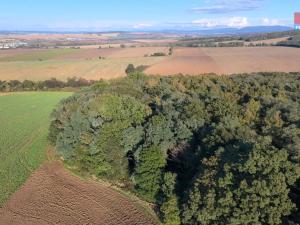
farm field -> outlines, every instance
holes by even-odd
[[[175,48],[173,56],[158,63],[152,66],[145,71],[149,74],[169,75],[181,73],[186,74],[201,74],[205,73],[228,74],[241,73],[264,72],[295,72],[300,71],[300,64],[298,63],[300,56],[300,52],[298,48],[275,47],[237,47],[227,48]]]
[[[0,224],[11,225],[20,225],[37,224],[41,225],[56,224],[83,224],[114,225],[122,225],[135,224],[152,225],[156,224],[155,220],[138,201],[130,198],[108,186],[99,182],[82,180],[65,171],[62,165],[56,161],[52,163],[44,165],[32,174],[32,175],[21,189],[15,193],[0,212]]]
[[[158,47],[146,47],[144,48],[128,48],[124,49],[120,48],[104,49],[66,49],[44,50],[39,50],[39,55],[37,50],[13,50],[14,54],[9,51],[0,51],[0,80],[21,80],[28,79],[36,81],[48,79],[54,77],[64,81],[69,77],[75,76],[90,79],[108,79],[125,76],[125,70],[128,64],[132,63],[135,65],[152,65],[157,63],[166,58],[167,57],[144,57],[145,54],[152,54],[159,51],[162,52],[167,52],[168,48]],[[38,60],[43,56],[44,60]],[[105,59],[99,59],[99,57],[105,57]]]
[[[28,79],[36,81],[48,79],[54,77],[64,81],[69,77],[80,77],[93,80],[104,79],[110,79],[125,76],[125,70],[128,64],[132,63],[136,66],[143,65],[149,66],[145,72],[148,74],[171,75],[180,73],[193,75],[206,73],[227,74],[261,72],[293,72],[300,71],[300,64],[297,62],[300,57],[300,52],[298,48],[276,47],[254,47],[210,48],[198,48],[176,47],[172,56],[154,57],[143,57],[146,55],[150,55],[156,52],[168,52],[168,47],[138,47],[134,48],[72,49],[61,49],[39,50],[20,49],[5,51],[0,51],[0,80],[11,80],[15,79],[20,80]]]
[[[69,96],[72,93],[56,92],[58,93],[42,92],[37,92],[33,93],[21,93],[9,94],[0,96],[0,125],[1,123],[0,135],[0,206],[7,200],[9,196],[19,188],[33,171],[45,160],[45,150],[47,142],[47,138],[49,123],[49,116],[56,104],[62,99]]]
[[[27,62],[28,61],[40,61],[49,60],[59,56],[61,56],[69,54],[76,52],[80,52],[80,49],[71,49],[64,48],[60,49],[43,49],[39,50],[35,49],[30,50],[28,49],[17,49],[6,51],[1,51],[0,54],[0,62],[8,62],[23,61]]]

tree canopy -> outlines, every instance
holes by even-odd
[[[196,76],[149,77],[136,71],[125,78],[98,82],[67,99],[57,107],[52,116],[49,138],[66,162],[82,173],[96,176],[131,190],[147,201],[157,204],[159,210],[158,214],[164,224],[174,225],[183,224],[229,224],[234,225],[249,224],[296,224],[300,222],[299,208],[300,204],[300,173],[299,169],[300,157],[300,73],[264,73],[223,76],[208,75]]]

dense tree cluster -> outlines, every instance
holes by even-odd
[[[133,73],[142,72],[148,68],[150,66],[146,65],[140,65],[136,67],[132,64],[129,64],[125,70],[125,73],[128,75]]]
[[[42,81],[35,81],[27,80],[21,81],[17,80],[3,81],[0,80],[0,92],[5,92],[24,91],[39,91],[43,90],[60,89],[68,87],[78,88],[79,87],[85,87],[90,85],[94,83],[94,81],[90,81],[82,78],[72,77],[73,78],[68,78],[67,81],[61,81],[54,78]]]
[[[300,74],[263,73],[227,76],[204,75],[198,76],[148,77],[140,73],[131,73],[128,77],[110,81],[101,81],[67,99],[53,112],[49,138],[67,163],[79,171],[108,180],[136,192],[141,198],[158,205],[161,221],[167,225],[192,224],[210,225],[215,224],[233,225],[260,224],[264,225],[287,224],[296,224],[300,222],[299,210],[300,200],[299,164],[300,160]]]
[[[287,39],[289,40],[279,42],[278,45],[281,46],[294,47],[298,47],[299,49],[300,45],[300,34],[298,34],[289,38]]]
[[[150,55],[151,57],[155,57],[166,56],[166,53],[162,52],[156,52]]]

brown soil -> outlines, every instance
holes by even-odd
[[[0,211],[0,225],[57,225],[120,225],[155,224],[154,220],[148,215],[145,215],[142,207],[137,202],[132,200],[115,190],[104,184],[92,181],[86,181],[72,175],[68,172],[64,170],[63,166],[58,162],[54,162],[43,166],[35,172],[31,176],[19,191],[17,191]]]
[[[125,68],[131,63],[136,66],[141,65],[146,65],[151,66],[145,71],[147,74],[162,75],[171,75],[180,73],[194,75],[208,73],[225,74],[263,72],[300,72],[300,66],[299,60],[300,56],[300,51],[298,48],[278,47],[244,47],[222,48],[185,48],[175,47],[173,56],[159,57],[144,57],[145,53],[149,55],[158,52],[163,52],[168,53],[168,47],[139,47],[135,48],[83,49],[53,57],[52,60],[38,61],[30,61],[0,62],[0,80],[22,80],[26,79],[38,81],[55,77],[61,80],[65,80],[69,77],[77,76],[87,79],[111,79],[125,76]],[[0,51],[0,55],[11,54],[23,54],[25,50],[13,50],[12,52],[8,51]],[[100,56],[106,58],[100,60]],[[31,51],[39,51],[37,50],[28,50]]]
[[[111,48],[101,49],[97,49],[93,48],[95,49],[83,49],[80,51],[73,53],[67,54],[60,56],[54,58],[54,59],[59,60],[78,60],[93,59],[101,57],[105,57],[105,58],[109,57],[113,54],[120,52],[120,48]]]
[[[150,55],[157,52],[163,52],[167,54],[168,52],[168,48],[166,47],[142,47],[132,48],[129,47],[125,48],[111,48],[91,49],[93,48],[87,49],[82,49],[82,51],[80,51],[73,53],[63,55],[55,58],[57,60],[72,60],[93,59],[101,57],[118,59],[119,58],[143,58],[145,54],[146,55]]]
[[[153,44],[169,43],[173,43],[178,41],[178,39],[172,39],[167,38],[165,39],[137,39],[133,41],[140,43]]]
[[[7,50],[0,50],[0,58],[3,57],[8,57],[20,55],[30,53],[39,51],[43,51],[44,50],[32,49],[9,49]]]
[[[232,48],[175,48],[173,56],[162,61],[150,67],[145,71],[149,74],[169,75],[181,73],[186,74],[196,74],[211,73],[211,72],[219,74],[245,73],[260,72],[296,72],[300,71],[300,63],[299,65],[300,52],[298,48],[276,47],[234,47]]]
[[[176,48],[172,57],[166,59],[152,66],[145,71],[149,74],[170,75],[181,73],[186,74],[192,74],[209,73],[213,72],[220,73],[221,71],[214,59],[207,54],[200,48]]]
[[[116,54],[114,54],[110,57],[115,58],[136,58],[143,57],[146,55],[150,55],[158,52],[162,52],[166,54],[168,53],[169,48],[167,47],[137,47],[135,48],[126,48],[119,50],[121,51]]]

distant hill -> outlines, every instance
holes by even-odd
[[[292,27],[284,26],[248,26],[250,27],[236,28],[220,28],[202,29],[198,29],[194,27],[189,29],[169,29],[157,30],[153,29],[143,30],[139,30],[115,31],[104,32],[98,31],[99,32],[93,31],[95,32],[89,31],[72,31],[74,32],[66,31],[10,31],[1,31],[0,29],[0,34],[4,35],[11,34],[28,34],[32,33],[53,34],[68,34],[73,33],[71,34],[101,33],[107,33],[116,32],[124,34],[137,33],[169,34],[192,35],[214,36],[235,35],[249,34],[258,33],[264,33],[279,32],[290,31],[294,29]]]
[[[165,30],[161,32],[168,33],[180,34],[193,35],[216,36],[233,35],[253,34],[258,33],[263,33],[280,32],[289,31],[294,29],[292,27],[284,26],[248,26],[250,27],[236,28],[216,28],[212,29],[192,30]]]

